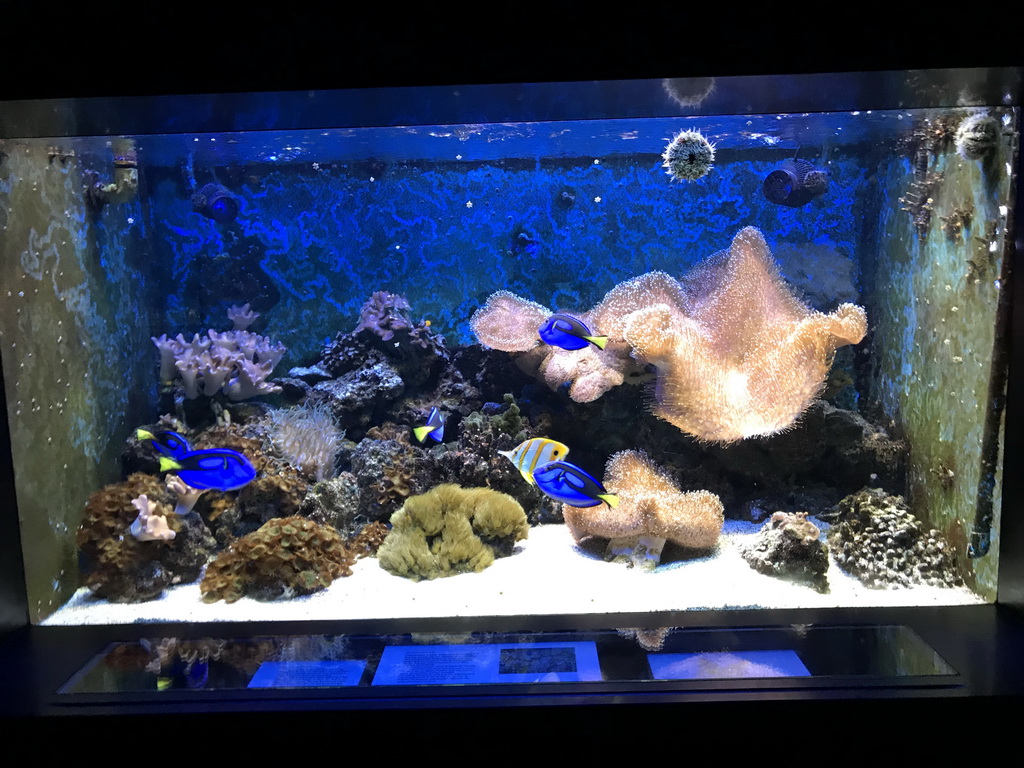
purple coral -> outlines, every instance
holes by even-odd
[[[383,291],[373,292],[371,297],[362,307],[360,311],[360,321],[353,333],[358,333],[363,330],[369,330],[385,341],[392,339],[396,331],[412,329],[413,325],[407,313],[411,308],[407,300],[402,296]]]
[[[268,338],[241,330],[222,333],[209,330],[205,338],[195,334],[190,342],[180,334],[173,339],[165,335],[151,338],[161,353],[160,379],[163,383],[180,379],[187,399],[196,399],[200,394],[211,396],[222,391],[234,402],[259,395],[280,392],[280,387],[269,383],[267,379],[276,365],[284,356],[286,349],[282,343],[272,344]]]
[[[241,306],[235,305],[231,306],[227,312],[229,319],[233,322],[234,330],[247,330],[252,323],[259,318],[260,314],[251,310],[249,302]]]

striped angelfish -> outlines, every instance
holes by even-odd
[[[535,485],[532,472],[538,467],[553,461],[564,459],[569,452],[569,448],[565,444],[546,438],[533,438],[525,441],[511,451],[497,451],[501,455],[509,459],[531,485]]]

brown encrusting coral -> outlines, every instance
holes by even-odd
[[[361,558],[375,555],[391,531],[385,524],[375,521],[364,526],[357,535],[348,542],[348,548],[355,558]]]
[[[391,517],[392,530],[378,551],[380,565],[390,572],[416,581],[470,572],[479,572],[491,565],[495,558],[510,555],[515,542],[526,538],[529,526],[522,506],[509,496],[488,488],[463,488],[453,484],[443,484],[424,494],[410,497],[399,511]]]
[[[336,530],[299,516],[271,519],[258,530],[236,541],[210,564],[200,585],[201,594],[207,603],[222,599],[233,603],[245,595],[264,600],[308,594],[327,588],[335,578],[351,575],[351,567],[355,560]]]
[[[686,549],[705,550],[716,547],[724,520],[724,509],[719,497],[707,491],[681,492],[664,471],[653,463],[643,452],[629,450],[612,455],[606,466],[604,485],[609,492],[618,496],[619,502],[615,509],[604,505],[582,508],[562,505],[565,522],[577,543],[589,537],[609,539],[609,556],[626,555],[631,563],[657,564],[666,540]]]
[[[83,520],[76,535],[76,542],[85,559],[84,584],[96,595],[115,602],[136,602],[156,598],[170,585],[195,581],[216,544],[208,530],[196,514],[175,514],[176,495],[156,477],[136,472],[124,482],[106,486],[92,494],[86,505]],[[151,539],[137,526],[132,530],[144,507],[147,516],[160,518],[158,527],[174,535]]]

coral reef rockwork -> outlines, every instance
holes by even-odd
[[[338,335],[315,364],[290,371],[279,400],[296,405],[277,408],[255,401],[225,404],[217,423],[199,430],[167,415],[149,429],[179,431],[196,449],[224,447],[246,454],[258,472],[257,479],[238,492],[207,491],[196,499],[192,516],[169,515],[173,541],[129,542],[127,548],[175,546],[181,520],[192,519],[217,541],[201,549],[200,565],[222,547],[222,557],[276,519],[306,520],[351,541],[359,530],[375,531],[364,543],[349,545],[350,554],[371,552],[385,535],[388,518],[407,519],[428,490],[447,485],[484,489],[513,513],[516,533],[496,538],[473,532],[474,522],[452,522],[450,533],[423,534],[413,545],[401,530],[383,556],[412,579],[484,568],[497,553],[507,553],[526,525],[567,521],[583,547],[599,541],[605,556],[651,566],[665,547],[669,557],[686,557],[688,550],[714,548],[722,524],[724,503],[738,516],[748,508],[821,510],[874,476],[889,489],[900,484],[903,447],[855,414],[818,400],[786,433],[723,445],[696,441],[646,409],[639,387],[614,387],[598,402],[583,403],[535,383],[522,369],[524,357],[549,370],[575,370],[562,350],[537,343],[537,315],[519,329],[502,324],[519,311],[515,299],[491,319],[493,333],[525,333],[523,342],[534,346],[515,365],[508,354],[474,345],[450,352],[426,323],[413,324],[409,304],[400,296],[379,291],[365,304],[356,332]],[[530,485],[501,453],[535,436],[568,441],[580,466],[595,466],[612,452],[605,483],[625,500],[613,515],[564,508]],[[644,373],[623,337],[629,316],[654,302],[669,304],[687,296],[684,284],[660,274],[634,280],[630,290],[614,289],[592,313],[600,325],[618,334],[616,363]],[[158,474],[157,453],[150,442],[128,438],[123,459],[124,470]],[[442,443],[415,444],[410,434],[434,406],[447,413],[446,436]],[[129,569],[120,586],[105,588],[130,600],[156,595],[164,582]],[[156,515],[175,498],[157,484],[147,495]],[[223,577],[208,593],[236,598],[245,592]],[[256,595],[300,594],[298,586],[254,586]],[[134,516],[143,488],[126,500],[123,526],[130,529]],[[246,548],[254,568],[264,568],[265,547]],[[249,322],[254,313],[238,308],[234,321]],[[792,494],[793,479],[807,486],[805,494]],[[678,489],[683,487],[711,489],[687,494]],[[224,577],[226,565],[211,570]]]
[[[357,512],[360,494],[360,490],[355,476],[349,472],[342,472],[336,477],[315,483],[309,490],[300,504],[299,514],[323,525],[329,525],[337,530],[347,539],[370,521],[358,517]]]
[[[123,482],[105,486],[91,495],[85,509],[84,517],[76,535],[76,541],[84,560],[84,584],[97,596],[115,602],[136,602],[156,598],[170,585],[194,582],[217,544],[203,522],[196,513],[175,514],[177,495],[154,476],[136,473]],[[131,528],[140,513],[136,501],[144,496],[147,500],[150,514],[162,517],[174,536],[170,538],[143,539],[131,534]]]
[[[856,576],[866,585],[873,588],[908,587],[917,584],[947,587],[963,585],[953,548],[938,530],[928,528],[909,511],[903,497],[889,495],[879,489],[867,488],[842,500],[833,512],[837,519],[829,531],[828,540],[839,567]]]
[[[749,565],[760,573],[808,584],[823,593],[828,591],[827,572],[829,564],[827,547],[820,539],[820,529],[809,520],[806,513],[775,512],[751,542],[740,544],[740,552]]]
[[[433,332],[427,322],[413,323],[409,315],[409,305],[403,296],[378,291],[364,304],[357,327],[352,333],[339,333],[334,340],[325,346],[315,365],[291,369],[287,385],[293,396],[307,399],[312,403],[326,403],[337,426],[356,442],[363,438],[367,430],[389,420],[396,421],[406,410],[406,399],[422,396],[433,405],[464,400],[467,387],[447,348],[443,337]]]
[[[649,273],[617,285],[598,306],[580,316],[589,327],[610,340],[603,351],[590,347],[573,352],[539,344],[537,329],[548,313],[546,308],[502,290],[492,296],[472,318],[471,325],[481,343],[504,351],[528,353],[522,360],[553,388],[570,383],[569,397],[578,402],[591,402],[638,371],[636,360],[655,366],[654,414],[703,441],[730,442],[789,429],[821,390],[838,347],[859,343],[867,332],[866,315],[862,307],[846,303],[827,315],[812,310],[795,297],[783,281],[759,230],[747,227],[736,235],[729,250],[715,255],[679,282],[665,273]]]
[[[391,573],[418,581],[483,570],[492,564],[495,558],[511,555],[514,543],[527,537],[528,531],[526,516],[521,506],[511,497],[488,488],[462,488],[451,483],[436,487],[426,494],[410,497],[399,511],[391,517],[392,531],[378,550],[378,562]]]

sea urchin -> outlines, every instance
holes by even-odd
[[[706,175],[710,169],[715,157],[714,145],[710,142],[697,130],[687,130],[681,132],[674,137],[667,146],[662,156],[664,160],[663,166],[667,169],[666,173],[671,176],[673,180],[696,180]]]
[[[958,127],[955,137],[955,143],[959,156],[969,160],[977,160],[982,159],[993,153],[998,145],[999,137],[999,122],[993,117],[984,112],[973,114],[965,118]]]

